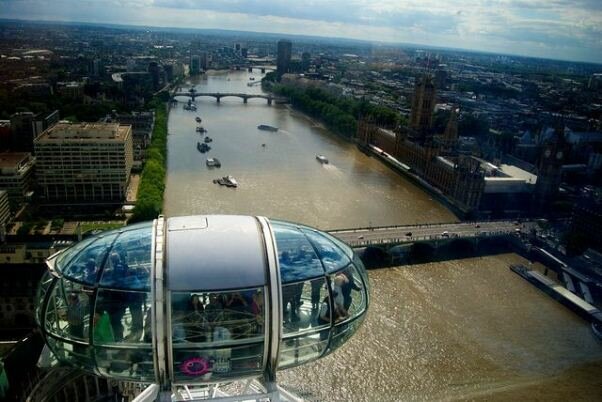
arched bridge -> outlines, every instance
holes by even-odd
[[[245,65],[241,66],[238,65],[230,67],[235,70],[247,69],[248,72],[252,72],[254,70],[258,70],[262,73],[266,73],[266,71],[276,71],[276,66],[264,65],[258,65],[253,64],[249,65]]]
[[[258,94],[236,93],[205,92],[198,92],[194,90],[190,90],[185,92],[176,92],[172,95],[172,99],[178,96],[189,97],[193,100],[198,97],[214,97],[219,104],[222,98],[231,97],[237,97],[243,99],[243,103],[247,103],[248,99],[258,98],[267,100],[268,105],[270,105],[274,102],[279,103],[287,103],[289,98],[275,96],[268,94]]]
[[[534,226],[534,222],[524,222],[520,223],[511,221],[484,221],[482,222],[470,222],[431,224],[409,225],[330,230],[329,233],[355,248],[372,246],[383,247],[392,247],[398,245],[421,242],[442,242],[460,239],[472,239],[498,237],[521,232],[529,232]]]

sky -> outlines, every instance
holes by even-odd
[[[589,61],[602,63],[602,0],[0,0],[0,18],[121,24],[165,27],[204,28],[351,38],[372,41],[402,43],[447,47],[568,60]]]

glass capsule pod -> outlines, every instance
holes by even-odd
[[[37,296],[36,318],[49,348],[60,361],[106,377],[135,382],[171,384],[197,384],[223,382],[275,374],[276,370],[294,367],[324,356],[340,347],[359,327],[368,309],[369,301],[368,279],[363,265],[351,248],[329,234],[301,225],[258,217],[217,215],[168,218],[126,227],[88,238],[52,256],[47,260],[48,270],[41,280]]]

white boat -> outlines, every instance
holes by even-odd
[[[227,176],[225,176],[224,179],[226,182],[226,186],[231,187],[237,187],[238,185],[237,181],[236,180],[233,176],[229,175]]]
[[[328,164],[329,162],[327,158],[325,156],[321,155],[316,155],[316,159],[321,163],[324,164]]]
[[[215,179],[213,181],[214,183],[226,186],[227,187],[237,188],[238,184],[236,180],[233,176],[229,175],[221,178]]]
[[[217,167],[217,168],[221,167],[221,162],[216,158],[208,158],[206,161],[206,165],[209,167]]]

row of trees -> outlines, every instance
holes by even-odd
[[[332,95],[323,90],[316,88],[301,89],[283,85],[273,85],[272,89],[275,93],[288,97],[293,106],[313,117],[317,118],[324,122],[329,129],[347,138],[354,137],[357,127],[357,121],[362,118],[370,120],[381,126],[394,128],[402,122],[402,118],[397,112],[385,107],[372,104],[365,100],[358,100]]]
[[[162,97],[155,97],[149,103],[149,107],[155,110],[155,122],[151,144],[146,153],[146,160],[139,185],[136,204],[131,218],[130,223],[155,219],[161,213],[162,209],[165,186],[167,147],[167,111],[165,101]]]

